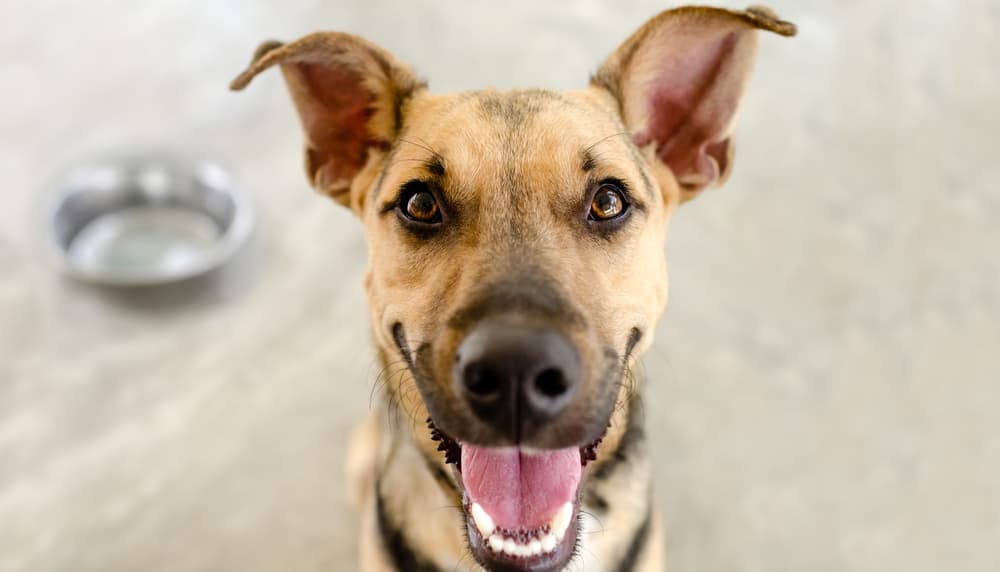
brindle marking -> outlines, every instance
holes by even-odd
[[[646,512],[642,522],[637,530],[632,534],[632,538],[624,555],[617,568],[617,572],[632,572],[635,568],[640,559],[648,541],[650,531],[652,516],[652,510],[650,507]]]
[[[391,559],[396,569],[400,571],[425,572],[440,572],[439,568],[431,564],[421,555],[416,552],[408,543],[402,530],[392,523],[386,510],[380,483],[375,483],[376,497],[377,524],[382,538],[384,547]]]

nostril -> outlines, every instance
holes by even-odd
[[[468,392],[473,395],[482,398],[486,398],[494,396],[498,394],[500,390],[500,380],[497,375],[488,368],[476,367],[471,367],[466,370],[465,381],[465,385]]]
[[[512,441],[530,440],[532,435],[554,420],[572,405],[574,396],[581,385],[581,360],[573,343],[557,330],[533,324],[521,324],[514,320],[484,320],[468,333],[456,349],[451,378],[452,391],[463,407],[479,422],[484,422]]]
[[[564,394],[567,390],[567,384],[564,375],[560,369],[550,368],[543,371],[536,376],[534,383],[536,390],[542,395],[549,398],[556,398]]]

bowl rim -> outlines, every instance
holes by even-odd
[[[175,152],[146,151],[126,154],[102,156],[78,162],[58,172],[47,186],[43,208],[45,220],[45,240],[49,258],[60,272],[75,279],[95,284],[113,286],[156,286],[184,281],[218,269],[230,261],[245,244],[251,235],[256,222],[256,209],[249,194],[223,162],[213,157],[197,157]],[[223,193],[233,202],[233,218],[217,239],[187,266],[181,269],[152,266],[133,272],[108,272],[82,266],[69,254],[67,246],[59,235],[56,226],[58,213],[70,197],[88,192],[70,185],[71,178],[85,172],[101,168],[110,168],[119,172],[140,170],[143,165],[164,167],[173,172],[182,172],[193,175],[199,183]],[[222,174],[224,178],[217,181],[207,181],[202,171],[208,168]]]

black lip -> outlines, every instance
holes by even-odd
[[[436,426],[431,416],[426,419],[426,424],[430,432],[430,439],[438,443],[437,450],[444,454],[446,464],[453,464],[460,473],[461,469],[461,445],[459,441],[451,437]],[[606,434],[606,430],[601,435],[591,442],[579,447],[581,459],[581,466],[585,467],[591,462],[597,460],[597,450],[602,442]]]
[[[431,433],[431,440],[439,443],[438,444],[437,450],[444,453],[446,464],[454,464],[457,470],[461,472],[461,445],[436,427],[431,417],[427,417],[427,425]]]
[[[403,326],[400,322],[395,322],[392,328],[392,333],[393,339],[406,363],[412,373],[413,365],[412,353],[405,338],[405,332]]]

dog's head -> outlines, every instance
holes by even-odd
[[[240,89],[262,70],[280,64],[306,134],[306,172],[315,188],[350,208],[362,219],[369,242],[369,268],[366,281],[375,339],[386,364],[398,363],[406,373],[389,389],[416,421],[429,416],[437,439],[460,470],[472,552],[488,569],[559,569],[574,551],[579,490],[596,442],[616,440],[616,406],[627,393],[626,375],[629,358],[646,347],[668,297],[663,241],[669,217],[678,205],[726,178],[733,164],[732,123],[754,61],[758,28],[791,36],[795,28],[760,7],[743,12],[706,8],[682,8],[662,13],[633,34],[600,68],[586,89],[578,91],[483,91],[436,96],[396,58],[361,38],[341,33],[317,33],[286,45],[275,42],[262,45],[248,70],[233,82]],[[416,440],[429,452],[436,447],[420,422],[413,424]]]

